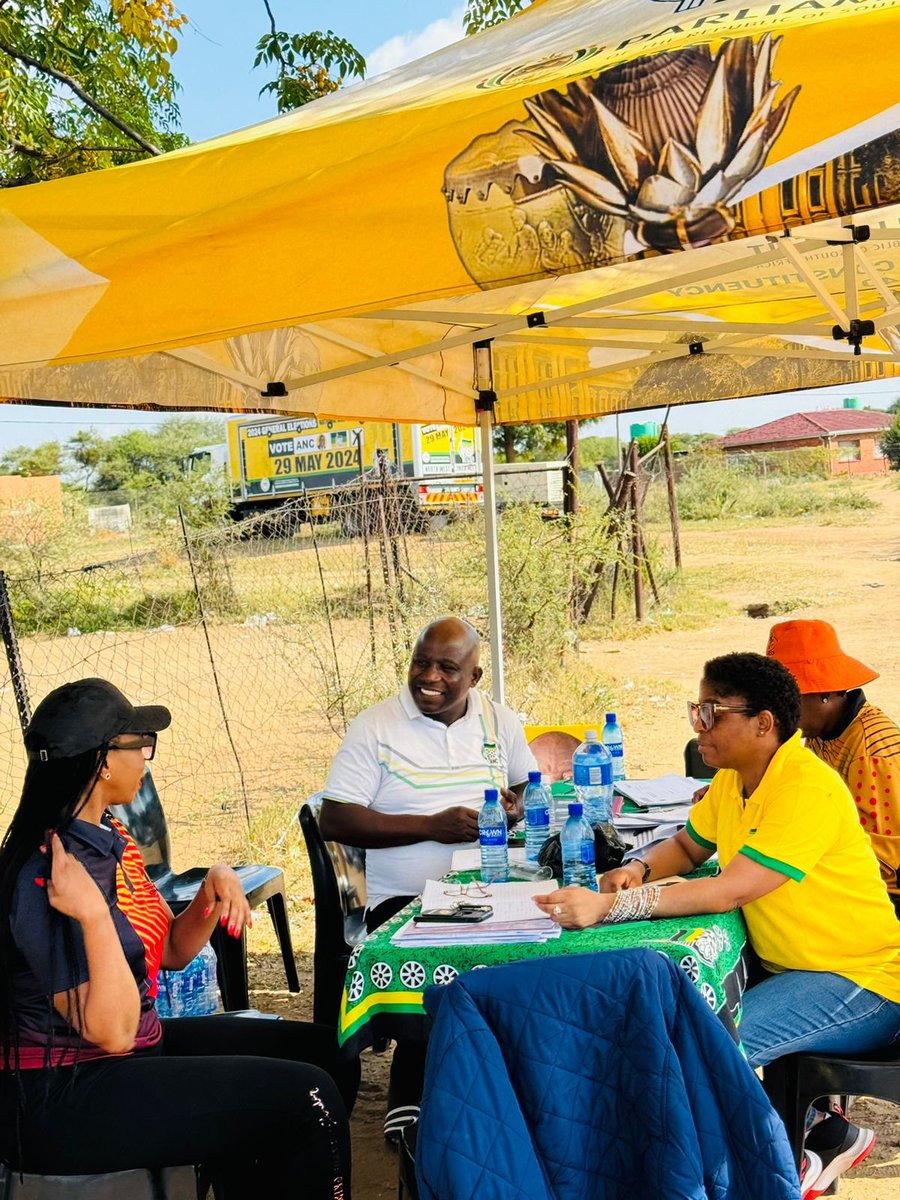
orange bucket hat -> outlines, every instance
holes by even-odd
[[[860,687],[878,677],[878,673],[842,651],[834,627],[823,620],[793,620],[775,624],[771,629],[766,652],[767,656],[779,662],[789,670],[797,682],[801,695],[850,690]]]

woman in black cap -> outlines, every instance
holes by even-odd
[[[338,1067],[334,1031],[293,1021],[255,1021],[224,1016],[159,1021],[154,1006],[157,970],[182,968],[198,953],[219,921],[238,937],[251,914],[236,873],[224,864],[212,867],[192,904],[175,919],[150,881],[134,841],[107,812],[108,806],[132,802],[171,713],[161,706],[134,707],[116,687],[101,679],[85,679],[56,689],[39,705],[25,735],[29,763],[20,802],[0,848],[0,1157],[24,1172],[67,1175],[200,1163],[210,1167],[218,1196],[233,1200],[254,1196],[349,1198],[349,1134],[345,1110],[354,1100],[358,1067]],[[331,1074],[342,1080],[343,1098]]]

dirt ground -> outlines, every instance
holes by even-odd
[[[651,626],[630,640],[599,640],[583,644],[578,652],[611,678],[625,735],[629,772],[637,776],[683,770],[681,752],[690,732],[683,714],[685,701],[694,697],[705,658],[733,650],[764,650],[770,623],[789,616],[822,617],[836,624],[846,651],[877,668],[882,676],[865,690],[872,700],[897,718],[900,713],[900,652],[898,598],[900,579],[900,490],[892,480],[864,485],[881,506],[854,524],[761,526],[749,523],[730,529],[687,528],[682,535],[685,570],[730,606],[730,612],[701,629],[667,632]],[[385,1149],[380,1130],[387,1080],[388,1058],[367,1053],[363,1057],[363,1083],[352,1122],[355,1194],[365,1200],[380,1200],[397,1194],[396,1157]],[[853,1120],[877,1130],[878,1140],[869,1160],[840,1183],[840,1195],[847,1200],[900,1200],[900,1109],[879,1100],[859,1099],[852,1110]],[[262,1009],[308,1018],[311,1005],[311,956],[303,955],[300,967],[305,989],[298,998],[286,994],[278,957],[268,953],[253,957],[250,982],[261,986],[250,1001]],[[760,620],[746,616],[746,605],[769,605],[774,617]],[[296,929],[299,944],[310,945],[309,928]]]

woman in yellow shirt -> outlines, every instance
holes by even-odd
[[[789,1053],[812,1051],[842,1053],[874,1050],[900,1039],[900,927],[884,888],[870,843],[859,822],[852,798],[840,777],[800,743],[800,694],[792,675],[780,664],[759,654],[743,653],[716,657],[705,665],[698,700],[688,707],[704,761],[719,769],[683,831],[602,878],[600,894],[581,888],[564,888],[537,901],[563,927],[573,929],[626,920],[681,916],[742,908],[750,940],[768,977],[745,993],[740,1033],[751,1066],[762,1066]],[[875,1136],[835,1115],[821,1122],[806,1141],[809,1149],[822,1151],[817,1181],[807,1176],[802,1195],[811,1199],[869,1152]],[[717,851],[722,873],[666,888],[641,886],[663,877],[688,874]]]

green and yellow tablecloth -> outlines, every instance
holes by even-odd
[[[340,1012],[338,1036],[347,1053],[358,1053],[379,1037],[425,1037],[424,990],[433,984],[448,985],[462,972],[521,960],[631,948],[653,949],[670,957],[686,972],[714,1011],[724,1010],[737,1025],[746,974],[746,929],[740,912],[629,923],[574,932],[564,931],[558,939],[543,943],[479,945],[474,930],[471,943],[463,946],[401,947],[391,944],[391,938],[421,906],[416,900],[357,945],[350,960]]]

